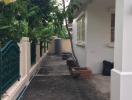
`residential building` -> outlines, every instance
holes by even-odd
[[[73,39],[74,49],[75,51],[81,67],[87,67],[91,70],[92,70],[93,74],[98,74],[102,72],[102,64],[103,60],[108,60],[106,61],[114,62],[114,69],[112,70],[111,85],[111,100],[131,100],[132,98],[131,91],[132,93],[132,63],[131,58],[132,60],[132,45],[130,45],[132,41],[132,33],[131,35],[132,30],[131,25],[132,27],[132,1],[130,0],[80,0],[81,4],[79,10],[75,10],[74,14],[73,29]]]

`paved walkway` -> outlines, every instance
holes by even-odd
[[[91,83],[89,80],[75,79],[73,79],[70,75],[66,65],[66,62],[62,60],[61,59],[60,57],[50,56],[48,56],[47,59],[46,63],[42,62],[40,67],[41,67],[40,71],[38,73],[31,82],[28,88],[24,94],[21,100],[109,100],[107,96],[104,95],[99,92],[97,92],[95,87]]]

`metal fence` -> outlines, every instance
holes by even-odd
[[[40,56],[42,56],[43,52],[43,43],[44,42],[40,41]]]
[[[45,54],[48,49],[48,42],[42,42],[41,40],[40,45],[40,56],[44,55],[43,54],[44,52]]]
[[[12,41],[9,41],[4,47],[0,49],[0,95],[4,93],[10,86],[14,84],[14,81],[15,83],[18,79],[19,81],[20,76],[20,72],[19,68],[20,69],[19,65],[20,53],[19,46],[17,45],[18,44]]]
[[[31,42],[31,65],[35,64],[36,62],[36,42],[32,41],[34,42]]]

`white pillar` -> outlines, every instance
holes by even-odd
[[[111,84],[111,100],[132,100],[132,0],[116,0],[116,18],[115,35],[115,47],[114,68],[112,71]]]
[[[24,77],[29,75],[29,71],[31,67],[31,62],[30,49],[30,45],[29,38],[27,37],[23,37],[20,43],[20,71],[21,77]]]
[[[36,44],[36,62],[38,62],[40,58],[40,42]]]

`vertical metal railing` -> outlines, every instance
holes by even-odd
[[[43,50],[43,43],[44,42],[40,41],[40,56],[42,56],[43,52],[42,54]]]
[[[31,65],[35,64],[36,62],[36,43],[37,42],[33,41],[31,43]]]
[[[48,51],[49,44],[47,41],[47,46],[46,47]]]
[[[2,75],[0,75],[0,99],[3,92],[2,92]],[[1,52],[0,52],[0,73],[2,73],[2,56],[1,56]],[[0,50],[1,51],[1,50]],[[1,100],[1,99],[0,100]]]
[[[4,93],[12,84],[18,80],[19,80],[20,76],[20,72],[19,68],[20,69],[19,65],[20,61],[19,58],[20,60],[20,51],[18,46],[16,42],[12,41],[9,41],[4,47],[0,49],[0,95]]]
[[[40,56],[42,56],[44,52],[45,53],[46,53],[48,49],[48,42],[44,41],[45,42],[41,41],[40,42]]]
[[[44,42],[44,54],[47,50],[47,42]]]

